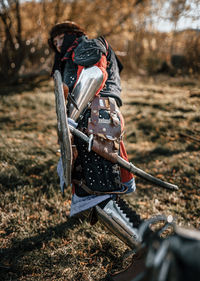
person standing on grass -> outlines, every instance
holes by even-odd
[[[95,139],[105,146],[108,151],[116,152],[123,158],[127,160],[127,153],[122,138],[124,130],[124,121],[121,113],[119,109],[122,104],[121,96],[120,73],[123,67],[119,60],[105,38],[101,37],[93,39],[89,39],[84,30],[74,22],[67,21],[54,25],[50,31],[48,43],[55,53],[52,75],[56,70],[60,71],[64,85],[64,91],[66,94],[66,87],[69,94],[65,95],[68,111],[72,101],[68,97],[75,87],[78,80],[83,69],[94,66],[98,67],[101,71],[103,76],[102,82],[95,94],[91,103],[82,114],[82,118],[78,119],[74,125],[89,136],[92,129]],[[123,206],[119,206],[119,195],[135,191],[136,187],[133,175],[124,169],[92,151],[88,152],[86,143],[74,136],[74,144],[77,152],[73,167],[72,176],[72,196],[70,216],[73,216],[87,210],[91,210],[98,205],[106,212],[121,219],[121,224],[128,225],[137,240],[137,228],[140,222],[139,215],[133,220],[126,214],[125,209],[122,213]],[[62,162],[60,160],[57,168],[60,179],[61,190],[63,189],[64,183]],[[97,117],[97,122],[91,122]]]

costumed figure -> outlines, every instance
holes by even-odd
[[[55,25],[50,32],[49,45],[55,52],[55,58],[52,75],[58,70],[60,71],[64,88],[67,107],[68,122],[88,136],[92,136],[95,141],[102,149],[102,156],[93,151],[88,151],[88,147],[82,140],[75,136],[73,138],[73,158],[72,181],[72,198],[70,215],[72,216],[88,210],[93,214],[91,221],[94,222],[96,217],[100,218],[113,232],[122,238],[127,244],[132,245],[130,241],[137,241],[138,234],[137,229],[141,221],[139,216],[133,211],[128,206],[120,197],[120,195],[135,191],[136,187],[134,178],[132,174],[118,165],[109,161],[109,154],[117,152],[122,158],[127,160],[127,155],[123,141],[124,123],[122,115],[119,108],[122,106],[120,79],[120,73],[122,69],[122,65],[109,44],[102,36],[96,39],[89,39],[81,28],[75,22],[64,22]],[[61,159],[57,168],[60,179],[61,190],[63,190],[65,183],[63,175],[63,167]],[[128,233],[131,239],[127,241],[123,234],[118,235],[120,231]],[[117,228],[122,230],[116,231]]]

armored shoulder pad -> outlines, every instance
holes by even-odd
[[[74,62],[79,65],[85,66],[86,67],[91,66],[95,64],[101,59],[103,53],[104,54],[106,55],[106,47],[97,39],[89,39],[85,37],[83,37],[82,36],[81,41],[74,51],[75,56],[74,57]]]

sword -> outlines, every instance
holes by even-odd
[[[68,125],[71,133],[81,139],[88,144],[88,151],[92,150],[96,152],[98,154],[109,160],[113,163],[116,164],[116,163],[121,167],[138,176],[150,182],[155,184],[160,187],[171,190],[179,190],[178,186],[161,180],[142,170],[134,165],[130,162],[127,161],[121,157],[116,153],[110,153],[106,155],[106,153],[99,149],[99,145],[97,143],[95,139],[93,139],[93,135],[88,136],[79,130],[75,128],[71,125]]]

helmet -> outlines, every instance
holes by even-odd
[[[48,40],[48,43],[51,49],[55,50],[55,47],[53,43],[53,39],[57,36],[64,33],[67,34],[76,34],[78,38],[79,37],[86,34],[85,33],[84,30],[77,24],[75,22],[69,21],[64,21],[66,22],[58,23],[53,26],[49,33],[50,36]]]

